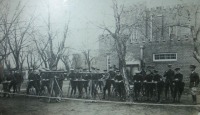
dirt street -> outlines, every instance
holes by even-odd
[[[200,106],[196,107],[171,106],[167,105],[136,105],[120,103],[92,103],[90,102],[66,100],[59,103],[49,103],[39,100],[41,99],[27,97],[23,97],[19,96],[21,97],[4,98],[0,98],[0,115],[198,115],[198,111],[200,111]]]

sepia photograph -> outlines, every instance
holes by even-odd
[[[0,115],[200,115],[200,41],[200,0],[0,0]]]

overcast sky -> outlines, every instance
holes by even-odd
[[[70,20],[69,27],[70,30],[69,35],[67,41],[67,45],[78,50],[91,48],[96,49],[98,48],[98,36],[104,32],[96,26],[105,23],[108,27],[113,27],[114,24],[113,13],[111,6],[112,6],[112,0],[27,0],[28,1],[24,16],[24,17],[28,17],[34,14],[38,17],[37,22],[38,25],[42,25],[47,18],[47,3],[49,2],[50,4],[51,20],[54,30],[56,30],[60,32],[58,33],[62,33],[62,28],[63,30],[64,23]],[[142,3],[147,5],[147,7],[163,6],[168,6],[183,2],[190,2],[199,1],[197,0],[118,0],[120,5],[124,3],[125,7],[134,4]],[[12,3],[16,4],[18,0],[10,0],[13,1]],[[21,1],[27,1],[23,0]]]

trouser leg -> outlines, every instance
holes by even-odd
[[[29,82],[27,88],[27,94],[29,94],[29,89],[31,88],[32,84],[33,83]]]
[[[175,87],[174,89],[173,87],[170,83],[170,87],[169,85],[171,93],[171,97],[173,97]]]
[[[120,84],[117,84],[117,91],[119,95],[120,99],[121,97],[121,88]]]
[[[175,89],[173,93],[173,101],[174,103],[177,96],[177,87],[175,87]]]
[[[197,102],[197,96],[195,94],[194,97],[195,105]]]
[[[165,97],[167,100],[168,96],[169,88],[169,85],[168,82],[165,86]]]
[[[105,99],[106,91],[107,87],[106,85],[103,89],[103,99]]]
[[[193,104],[195,101],[195,97],[196,96],[192,95]]]
[[[3,97],[6,97],[7,93],[8,91],[9,93],[9,84],[7,83],[3,83],[3,90],[4,94],[3,92]]]
[[[160,100],[160,93],[161,95],[160,89],[156,89],[158,90],[157,93],[158,93],[157,96],[157,102],[161,101]]]

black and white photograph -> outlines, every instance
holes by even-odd
[[[200,7],[200,0],[0,0],[0,115],[200,115]]]

